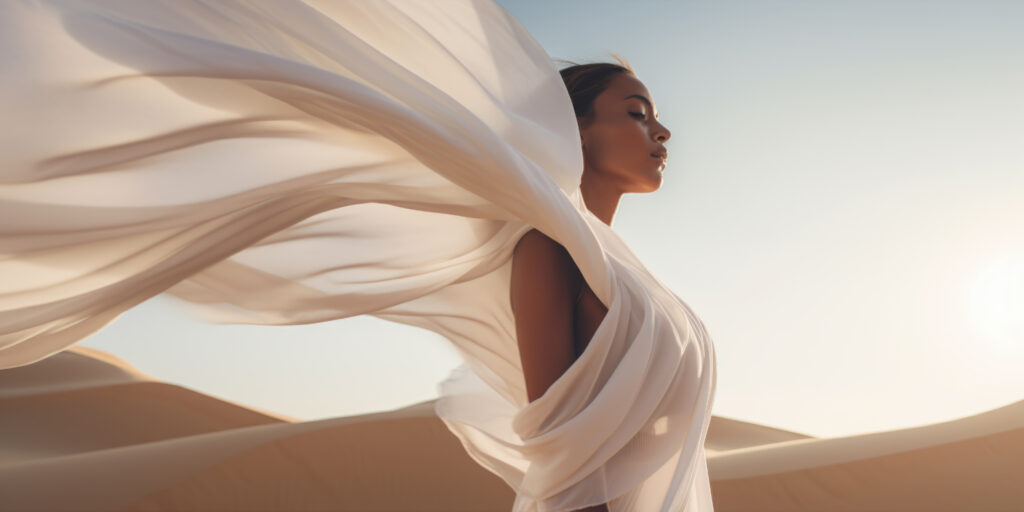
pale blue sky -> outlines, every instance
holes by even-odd
[[[555,59],[610,60],[608,50],[628,58],[653,95],[662,122],[673,131],[663,189],[651,194],[626,196],[613,224],[656,275],[674,289],[704,320],[717,348],[719,377],[714,414],[826,437],[912,426],[961,417],[1024,399],[1024,210],[1024,2],[932,1],[566,2],[500,0]],[[227,400],[308,420],[388,409],[436,397],[436,386],[458,362],[456,353],[432,333],[364,317],[296,327],[206,325],[184,316],[160,296],[135,308],[81,344],[110,351],[156,377]]]

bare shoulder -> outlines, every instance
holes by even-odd
[[[529,256],[537,256],[562,259],[567,258],[571,261],[567,252],[563,246],[540,231],[536,229],[531,229],[520,238],[515,248],[515,255],[523,254]]]
[[[570,270],[575,269],[575,264],[568,252],[562,245],[537,229],[532,229],[520,238],[515,247],[513,256],[514,264],[518,263],[521,267],[525,264],[541,267],[535,270],[552,271],[557,270],[568,274]]]
[[[533,302],[570,301],[574,298],[581,284],[581,277],[578,269],[568,252],[563,246],[540,231],[534,229],[527,232],[518,242],[513,253],[511,291],[514,309],[516,304],[526,301]]]

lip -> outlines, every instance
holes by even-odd
[[[659,169],[663,170],[667,163],[667,154],[663,153],[660,154],[656,153],[652,153],[650,156],[660,161]]]

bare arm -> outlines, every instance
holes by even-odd
[[[511,303],[514,314],[517,340],[526,383],[528,398],[530,402],[543,395],[550,385],[562,375],[575,359],[574,338],[574,301],[582,283],[577,267],[564,247],[537,230],[531,230],[520,239],[513,254],[511,285]],[[608,512],[607,505],[601,503],[578,512]]]
[[[562,375],[575,359],[573,324],[573,309],[575,296],[579,286],[576,277],[576,267],[568,253],[561,245],[537,230],[531,230],[520,239],[513,253],[511,284],[511,301],[514,314],[517,340],[526,383],[528,399],[532,401],[544,394],[550,385]]]
[[[574,301],[582,283],[577,267],[564,247],[537,230],[531,230],[520,239],[513,254],[511,285],[511,301],[515,319],[516,336],[530,402],[543,395],[550,385],[562,375],[575,359],[574,338]],[[577,512],[608,512],[606,504],[599,504]]]

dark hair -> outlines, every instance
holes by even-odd
[[[577,118],[582,118],[585,126],[592,118],[593,103],[598,95],[606,89],[615,75],[620,74],[626,74],[636,77],[636,74],[629,62],[624,58],[616,54],[611,54],[620,64],[607,62],[585,63],[578,63],[562,60],[571,65],[559,70],[570,97]]]

